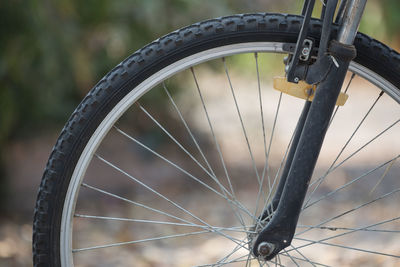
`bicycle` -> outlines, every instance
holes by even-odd
[[[395,227],[399,219],[397,208],[387,202],[395,203],[400,190],[396,169],[399,145],[395,134],[398,130],[400,94],[400,54],[376,40],[356,32],[367,0],[325,1],[319,19],[310,18],[316,0],[306,0],[301,15],[273,14],[250,14],[236,15],[200,22],[166,35],[134,53],[107,74],[89,93],[74,112],[62,131],[49,159],[41,183],[35,210],[33,242],[34,266],[59,266],[92,265],[95,260],[105,265],[166,266],[216,266],[323,265],[337,263],[341,257],[373,264],[399,264],[400,250],[394,239],[399,232]],[[337,171],[346,172],[347,162],[375,161],[373,166],[351,178]],[[275,65],[276,59],[283,60],[278,69],[285,72],[285,78],[267,79],[267,60]],[[233,65],[244,58],[251,59],[254,82],[248,82],[246,71],[234,69]],[[380,107],[383,116],[374,119],[374,125],[364,129],[372,113]],[[317,158],[331,161],[322,172],[316,166]],[[244,113],[242,97],[254,101]],[[363,91],[350,88],[357,79],[361,80]],[[267,98],[277,100],[274,106],[264,104]],[[337,140],[341,133],[347,137],[340,146]],[[279,123],[286,123],[285,131],[279,132]],[[354,125],[347,125],[353,116],[357,119]],[[276,90],[266,90],[273,81]],[[358,109],[363,109],[364,115],[357,117]],[[280,121],[284,110],[289,115]],[[348,109],[349,104],[356,105],[356,109]],[[359,259],[350,252],[361,253]],[[243,93],[238,87],[248,87]],[[371,127],[380,131],[371,133]],[[341,115],[342,110],[351,113]]]

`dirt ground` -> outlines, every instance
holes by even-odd
[[[31,266],[31,244],[33,211],[36,195],[44,167],[58,133],[54,133],[14,142],[8,146],[7,167],[9,180],[10,194],[6,205],[9,212],[0,219],[0,266]],[[217,110],[221,108],[228,109],[232,100],[225,94],[212,91],[207,94],[210,113],[215,114],[216,134],[226,138],[221,138],[221,147],[229,165],[239,177],[251,171],[246,145],[231,145],[239,138],[243,138],[242,133],[225,122],[230,120]],[[153,247],[138,251],[129,249],[123,250],[118,254],[123,261],[107,261],[113,254],[94,253],[92,259],[96,259],[96,264],[87,261],[87,266],[114,266],[135,261],[137,266],[175,266],[164,260],[178,257],[182,259],[187,258],[193,260],[192,252],[185,248],[172,252],[167,249]],[[361,156],[354,159],[353,164],[342,168],[322,189],[321,194],[336,187],[370,168],[369,162],[387,160],[387,156],[397,153],[400,143],[395,131],[388,135],[386,145],[373,146]],[[399,266],[392,261],[384,261],[354,253],[344,253],[332,247],[328,254],[325,246],[319,246],[310,251],[305,250],[313,255],[315,260],[326,260],[334,266]],[[349,145],[348,151],[353,151],[385,125],[389,123],[400,114],[397,108],[397,113],[387,117],[385,110],[394,104],[389,101],[383,101],[364,129],[366,137]],[[316,175],[321,175],[339,149],[338,140],[348,137],[355,128],[343,129],[333,135],[327,134],[328,145],[324,145],[321,158],[317,166]],[[360,120],[371,102],[371,96],[360,92],[366,84],[358,82],[354,94],[361,96],[362,101],[358,103],[357,108],[346,112],[337,112],[338,120]],[[253,134],[251,129],[260,129],[259,121],[248,119],[254,117],[252,106],[257,99],[243,91],[238,91],[238,98],[242,99],[243,117],[247,118],[249,135]],[[225,249],[224,240],[215,238],[194,247],[199,252],[196,257],[202,257],[206,254],[212,258],[214,253],[218,254],[218,248]],[[366,214],[362,212],[356,216],[357,220],[372,221],[380,216],[398,212],[398,200],[378,207],[379,212]],[[388,248],[394,254],[400,255],[399,243],[394,234],[374,238],[375,246]],[[341,200],[342,206],[356,204],[359,198],[376,184],[376,180],[371,180]],[[379,189],[383,192],[397,186],[391,182],[399,183],[399,165],[398,160]],[[196,123],[195,132],[200,136],[206,127],[205,121],[201,117],[201,106],[197,105],[188,116]],[[82,223],[81,229],[90,229],[90,236],[98,240],[106,239],[106,227],[86,224]],[[150,166],[150,174],[156,175],[160,170],[146,164],[147,158],[142,159],[140,153],[130,157],[140,159],[140,167],[135,168],[136,173],[143,173]],[[296,100],[286,96],[282,112],[293,113],[300,108]],[[188,206],[196,205],[199,192],[193,191],[185,191],[191,193],[180,196]],[[280,129],[294,128],[297,117],[290,116],[281,120]],[[254,188],[245,183],[241,184],[238,194],[243,195],[245,200],[247,195],[254,197]],[[276,143],[282,146],[290,139],[290,131],[280,130]],[[264,151],[262,146],[254,144],[253,149],[255,158],[262,159]],[[202,84],[206,87],[215,84],[223,84],[221,75]],[[243,81],[235,81],[238,88],[252,87],[257,88],[256,84]],[[335,213],[338,206],[331,203],[325,207],[326,216]],[[365,240],[372,237],[359,235],[354,245],[362,248]],[[262,144],[262,135],[252,135],[256,144]],[[112,149],[125,148],[126,144],[111,143]],[[272,114],[276,106],[265,106],[266,113]],[[213,199],[210,195],[207,203],[202,203],[205,207],[213,205]],[[181,193],[176,188],[170,190],[176,198]],[[101,181],[101,169],[97,169],[97,173],[93,175]],[[257,160],[257,168],[262,170],[262,160]],[[265,97],[277,98],[276,91]],[[130,162],[121,161],[121,165],[129,166]],[[291,261],[282,259],[288,266],[292,265]],[[266,121],[273,121],[273,116],[266,117]],[[400,229],[398,221],[393,229]],[[164,176],[172,175],[165,169]],[[301,222],[305,225],[309,222],[305,219]],[[235,134],[226,135],[227,131]],[[314,213],[307,214],[312,218]],[[150,181],[158,184],[158,180]],[[109,209],[114,209],[111,203]],[[312,238],[314,234],[305,237]],[[160,256],[153,259],[155,254]]]

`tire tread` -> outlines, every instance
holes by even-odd
[[[247,14],[235,15],[199,22],[166,35],[156,40],[129,56],[114,68],[100,80],[77,107],[62,130],[60,135],[52,151],[44,171],[37,198],[34,215],[33,232],[33,260],[34,266],[58,266],[59,262],[55,258],[57,253],[55,248],[48,247],[57,232],[52,225],[57,219],[53,212],[56,208],[56,198],[60,192],[60,188],[68,182],[64,179],[68,163],[79,154],[76,148],[85,143],[83,126],[92,121],[106,100],[119,93],[120,88],[129,83],[138,71],[144,68],[149,68],[156,62],[158,57],[172,52],[179,47],[187,46],[217,34],[229,34],[249,31],[272,32],[282,32],[296,36],[302,23],[301,17],[295,15],[260,13],[256,14]],[[354,43],[359,53],[355,61],[367,66],[374,70],[400,89],[400,54],[382,43],[359,32]],[[321,28],[321,22],[317,20],[311,20],[309,35],[319,36]]]

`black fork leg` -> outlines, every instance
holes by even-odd
[[[273,252],[265,257],[266,260],[272,259],[279,251],[288,246],[289,246],[293,237],[301,209],[308,187],[323,141],[327,128],[349,64],[349,61],[339,60],[339,68],[334,68],[325,81],[321,82],[317,89],[301,134],[283,190],[277,209],[271,220],[266,227],[262,230],[253,246],[253,253],[258,256],[258,246],[263,242],[267,242],[274,245]]]
[[[338,41],[332,40],[329,47],[325,54],[319,51],[319,56],[330,58],[334,64],[329,66],[329,71],[326,77],[318,84],[314,99],[311,105],[302,131],[297,145],[294,154],[279,202],[277,209],[272,218],[260,233],[254,243],[252,248],[254,255],[261,256],[266,260],[272,259],[276,255],[283,249],[291,244],[294,234],[301,209],[316,162],[338,97],[350,62],[354,58],[356,53],[353,45],[352,45],[363,10],[365,6],[366,0],[348,0],[351,4],[344,15],[343,25],[339,32]],[[334,10],[330,9],[331,14],[330,19],[332,19]]]
[[[312,102],[307,100],[304,105],[303,109],[298,121],[293,138],[286,160],[276,191],[271,202],[265,210],[261,216],[261,220],[269,221],[270,218],[274,211],[278,206],[286,181],[293,159],[305,122]]]

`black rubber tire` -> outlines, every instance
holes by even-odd
[[[264,41],[285,42],[296,42],[302,21],[301,17],[293,15],[275,14],[246,14],[225,17],[197,23],[169,34],[151,43],[133,54],[122,62],[106,75],[89,93],[75,110],[62,131],[54,147],[44,172],[36,203],[33,228],[33,260],[34,266],[60,266],[59,246],[61,216],[65,197],[72,173],[83,149],[91,136],[100,123],[113,107],[138,84],[155,72],[176,61],[192,54],[212,48],[235,43]],[[373,71],[391,83],[396,87],[400,89],[400,54],[383,44],[359,32],[354,43],[357,49],[356,62]],[[318,41],[320,35],[321,25],[320,20],[312,20],[310,24],[309,35]]]

